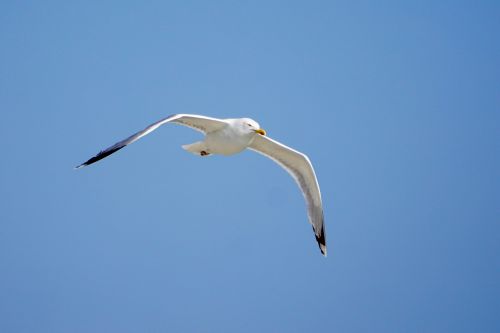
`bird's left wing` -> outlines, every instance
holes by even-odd
[[[207,133],[220,129],[228,124],[223,120],[199,115],[185,114],[175,114],[162,119],[148,126],[144,129],[113,145],[101,151],[95,156],[75,168],[80,168],[92,164],[108,156],[130,144],[136,141],[155,130],[162,125],[171,122],[186,126],[206,134]]]
[[[327,256],[324,221],[321,194],[315,173],[312,165],[309,159],[306,155],[265,136],[256,135],[249,148],[273,160],[281,166],[293,177],[303,193],[307,205],[308,217],[309,221],[312,225],[319,247],[323,255]]]

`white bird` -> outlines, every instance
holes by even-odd
[[[96,162],[132,143],[155,130],[162,125],[170,122],[180,124],[197,130],[205,134],[205,140],[181,146],[186,150],[194,154],[202,156],[208,156],[212,154],[231,155],[238,153],[248,148],[270,158],[286,170],[294,179],[302,191],[307,205],[308,219],[312,225],[315,236],[322,254],[326,257],[327,253],[325,238],[325,230],[321,195],[315,172],[309,159],[306,155],[267,137],[265,132],[256,121],[248,118],[230,119],[219,119],[199,115],[181,114],[174,114],[154,123],[142,130],[104,150],[75,168],[80,168]]]

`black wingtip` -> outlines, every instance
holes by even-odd
[[[95,156],[91,158],[85,162],[74,168],[76,169],[83,168],[81,167],[87,166],[96,162],[104,158],[125,147],[125,145],[121,146],[120,146],[108,149],[100,152]]]
[[[313,226],[313,229],[317,243],[323,256],[327,257],[327,252],[325,234],[324,225],[323,225],[320,230],[319,235],[317,233]]]

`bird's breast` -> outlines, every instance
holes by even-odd
[[[206,135],[205,142],[209,149],[211,153],[226,155],[232,155],[240,152],[247,148],[252,141],[253,135],[243,134],[233,130],[229,129],[222,130],[213,132]]]

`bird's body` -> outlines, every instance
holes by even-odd
[[[232,126],[228,126],[224,128],[215,132],[209,133],[206,135],[205,142],[208,148],[210,153],[224,155],[229,156],[240,152],[247,148],[250,143],[253,139],[252,133],[243,133],[238,129]]]
[[[236,154],[246,149],[253,142],[256,132],[249,130],[251,124],[252,129],[259,129],[259,125],[250,119],[244,118],[242,119],[226,119],[227,124],[210,132],[206,133],[204,141],[195,143],[194,145],[200,144],[198,148],[207,153],[207,155],[212,154],[218,154],[228,156]],[[198,153],[195,150],[194,153]],[[186,147],[191,145],[186,145]]]
[[[240,152],[248,148],[270,158],[284,168],[295,180],[301,189],[307,204],[309,221],[312,225],[322,254],[326,256],[326,246],[321,196],[318,183],[312,165],[307,156],[265,136],[266,132],[253,120],[248,118],[228,119],[219,119],[197,115],[178,114],[167,117],[151,125],[129,137],[104,150],[77,167],[78,168],[94,163],[106,157],[141,138],[166,123],[172,122],[190,127],[205,134],[205,140],[182,146],[184,149],[196,155],[205,156],[216,154],[229,156]]]

